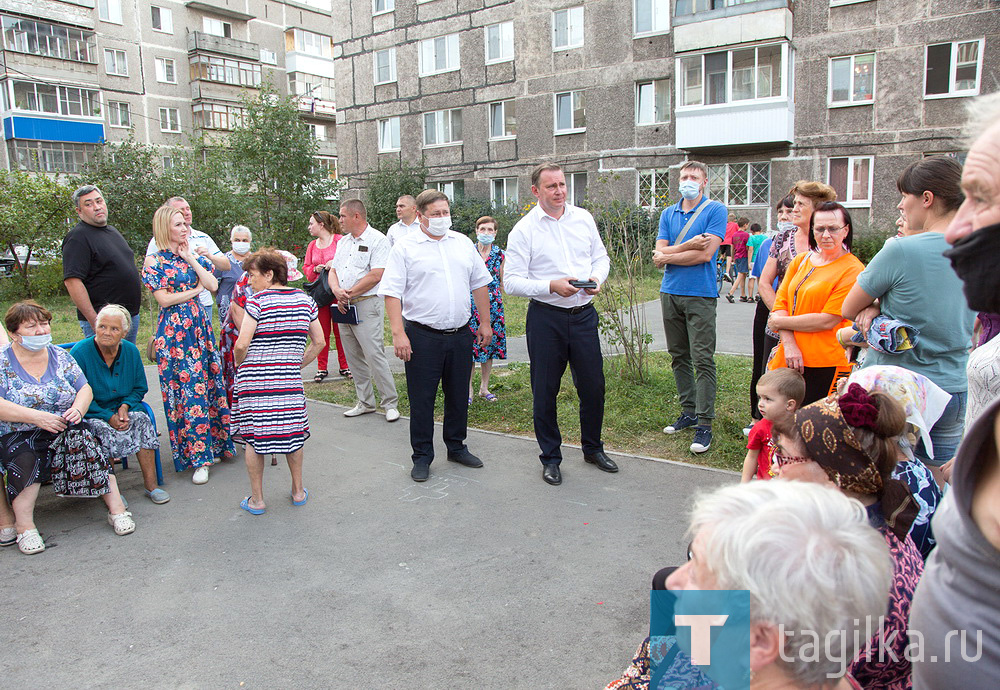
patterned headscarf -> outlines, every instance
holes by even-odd
[[[809,458],[820,465],[833,483],[843,490],[880,498],[883,515],[892,530],[900,539],[905,539],[919,508],[908,487],[898,480],[883,479],[878,469],[875,458],[866,451],[854,432],[854,428],[868,428],[874,430],[878,414],[878,407],[872,397],[858,384],[852,383],[840,398],[832,396],[806,406],[796,412],[795,421]]]

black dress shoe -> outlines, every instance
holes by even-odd
[[[542,475],[545,482],[551,485],[560,485],[562,481],[560,469],[558,465],[554,464],[545,464],[543,467],[543,471]]]
[[[587,463],[596,464],[598,468],[606,472],[613,473],[618,472],[619,469],[615,462],[610,459],[604,451],[599,451],[594,453],[584,455],[584,459]]]
[[[414,464],[414,465],[411,471],[411,478],[417,482],[423,482],[429,480],[429,465],[421,464]]]
[[[454,453],[449,452],[446,458],[450,461],[455,462],[467,467],[474,468],[479,468],[483,467],[483,463],[480,458],[477,457],[467,450]]]

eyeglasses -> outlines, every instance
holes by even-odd
[[[832,236],[848,227],[847,225],[837,227],[814,227],[813,231],[816,236],[825,234],[831,236]]]

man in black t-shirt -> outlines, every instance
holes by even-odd
[[[132,326],[126,338],[135,344],[138,329],[141,298],[141,283],[133,252],[119,231],[107,223],[108,211],[102,192],[94,185],[84,185],[71,195],[81,221],[66,234],[62,244],[64,283],[77,309],[78,319],[85,338],[93,335],[97,311],[107,304],[119,304],[128,310],[132,317]]]

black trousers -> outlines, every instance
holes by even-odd
[[[767,364],[770,353],[778,344],[778,340],[766,334],[765,327],[771,311],[766,306],[763,301],[757,302],[752,334],[753,356],[753,366],[750,387],[750,395],[751,417],[756,420],[762,419],[758,409],[758,396],[756,390],[756,386],[759,379],[767,370]]]
[[[413,464],[429,465],[434,459],[434,411],[437,392],[440,383],[444,396],[443,440],[449,453],[461,452],[467,449],[466,443],[468,415],[468,387],[473,365],[472,360],[473,335],[469,328],[463,328],[453,334],[436,333],[407,322],[404,327],[412,348],[411,359],[404,365],[410,403],[410,438]]]
[[[579,412],[583,453],[589,454],[604,450],[601,438],[604,412],[605,382],[598,330],[599,317],[596,308],[590,307],[576,314],[554,309],[532,302],[528,307],[526,325],[526,337],[530,363],[530,376],[533,398],[533,421],[535,434],[541,451],[539,458],[543,464],[560,464],[562,457],[560,446],[562,438],[558,427],[556,400],[567,364],[569,364],[580,403]]]
[[[837,371],[837,367],[804,367],[803,376],[805,380],[805,397],[803,403],[805,405],[821,400],[828,395],[835,376]]]

